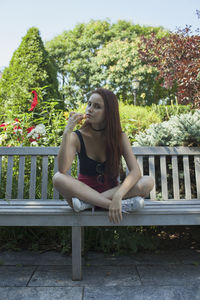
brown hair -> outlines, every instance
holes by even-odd
[[[105,127],[106,147],[106,172],[114,181],[118,177],[119,173],[120,165],[122,150],[122,130],[120,120],[119,111],[119,107],[117,98],[115,94],[109,90],[102,88],[98,88],[92,92],[92,95],[96,93],[100,95],[104,101],[105,115],[106,129]]]

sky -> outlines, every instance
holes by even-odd
[[[92,20],[104,20],[108,19],[111,23],[115,23],[119,20],[125,20],[130,21],[135,24],[150,26],[161,26],[174,32],[179,27],[183,28],[187,25],[192,25],[192,29],[200,28],[200,20],[197,16],[196,10],[200,10],[200,0],[97,0],[20,0],[0,0],[0,68],[8,66],[14,52],[20,44],[23,36],[25,36],[28,29],[33,26],[37,27],[40,31],[43,42],[50,40],[65,30],[73,29],[79,23],[86,23]]]

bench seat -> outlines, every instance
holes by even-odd
[[[6,201],[0,201],[0,226],[78,226],[82,227],[87,226],[113,226],[114,224],[110,223],[108,217],[108,212],[104,210],[95,210],[94,214],[89,210],[78,213],[74,212],[66,203],[65,201],[59,200],[55,201],[49,200],[21,200]],[[171,225],[200,225],[200,200],[170,200],[160,201],[146,200],[145,198],[145,208],[136,212],[132,212],[128,214],[123,214],[123,221],[119,224],[114,226],[136,226]]]

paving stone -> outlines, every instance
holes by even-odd
[[[39,267],[33,276],[29,283],[29,286],[89,286],[98,287],[100,283],[103,286],[115,286],[119,285],[124,286],[136,286],[141,285],[141,283],[135,267],[121,267],[99,266],[97,269],[96,266],[84,267],[83,270],[83,281],[72,281],[71,276],[71,268],[67,267],[55,266],[50,267],[44,266],[43,267]]]
[[[82,298],[82,288],[78,287],[47,287],[49,288],[43,287],[21,287],[16,288],[12,287],[14,288],[0,288],[0,300],[53,300],[81,300]]]
[[[182,286],[186,284],[187,286],[193,284],[200,284],[200,266],[184,265],[168,265],[164,264],[162,265],[138,265],[137,268],[142,284],[147,285],[151,284],[150,285],[154,284],[156,286],[168,285],[177,286]]]
[[[72,264],[72,260],[71,256],[64,254],[59,253],[55,251],[49,251],[42,253],[34,251],[21,251],[17,252],[11,251],[3,251],[1,252],[0,253],[0,265],[14,265],[18,264],[27,265],[70,265]]]
[[[9,287],[20,286],[26,286],[32,275],[35,269],[35,267],[13,266],[0,266],[0,287],[11,286]]]
[[[146,252],[138,253],[130,255],[109,255],[101,253],[95,252],[89,252],[85,260],[86,265],[114,265],[112,266],[121,265],[127,265],[150,264],[176,264],[181,263],[181,261],[178,256],[177,257],[175,250],[174,252],[170,251],[163,251],[155,253],[151,252]]]
[[[127,287],[126,289],[122,287],[113,287],[109,288],[105,287],[101,287],[94,289],[86,287],[84,291],[84,300],[133,300],[131,299],[138,300],[200,300],[200,290],[199,286],[187,288],[183,287],[175,287],[167,286],[163,287],[147,286],[140,286],[138,287]]]

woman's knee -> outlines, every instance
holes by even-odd
[[[148,193],[152,190],[154,185],[154,181],[153,177],[149,176],[142,176],[138,183],[138,187],[142,195],[144,196],[148,195]]]
[[[61,173],[59,171],[55,173],[52,179],[53,183],[53,184],[55,187],[58,186],[58,185],[61,181],[64,175],[65,174]]]
[[[53,177],[52,180],[54,186],[56,186],[58,181],[59,181],[60,173],[61,172],[56,172]]]
[[[147,185],[150,192],[153,188],[155,183],[153,177],[151,176],[146,176],[148,177],[147,180],[148,180]]]

